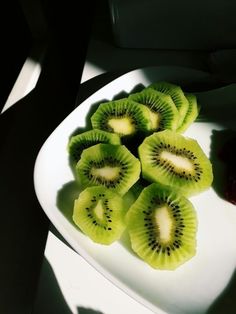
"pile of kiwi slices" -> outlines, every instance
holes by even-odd
[[[100,244],[109,245],[120,239],[125,230],[128,232],[132,249],[139,258],[155,269],[174,270],[196,254],[197,214],[188,197],[205,191],[211,186],[213,178],[211,163],[196,140],[188,137],[183,134],[196,119],[200,108],[195,95],[183,91],[181,87],[172,83],[163,81],[154,83],[135,93],[131,93],[124,98],[108,101],[100,104],[94,113],[90,116],[91,126],[90,130],[71,136],[68,143],[68,151],[74,175],[83,189],[78,198],[74,201],[73,220],[80,230],[93,241]]]

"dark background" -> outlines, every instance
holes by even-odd
[[[42,71],[35,89],[0,116],[0,193],[1,205],[0,240],[1,248],[0,271],[0,313],[7,314],[31,313],[38,282],[48,230],[49,222],[36,198],[33,185],[33,168],[38,151],[48,136],[74,107],[104,84],[128,70],[147,65],[176,65],[194,68],[213,73],[215,87],[236,81],[236,52],[235,41],[236,27],[235,18],[236,4],[233,0],[221,1],[203,1],[188,9],[187,2],[166,1],[161,1],[156,21],[160,24],[159,33],[145,32],[152,21],[142,10],[142,5],[154,5],[154,1],[127,1],[115,0],[114,5],[122,4],[120,14],[127,23],[118,37],[117,35],[120,25],[112,29],[108,0],[88,1],[13,0],[1,2],[0,9],[1,66],[0,71],[0,108],[3,107],[24,62],[27,56],[37,60],[39,47],[46,47],[46,51],[42,64]],[[104,69],[108,73],[80,85],[80,81],[85,59]],[[127,6],[132,6],[134,14],[131,19],[127,14]],[[217,29],[223,29],[228,27],[233,38],[222,31],[217,33]],[[175,41],[165,40],[175,29]],[[132,34],[133,41],[129,43],[127,34]],[[103,44],[102,48],[97,45],[102,38]],[[134,26],[135,20],[143,22]],[[170,18],[164,19],[163,11]],[[153,41],[153,48],[150,44],[150,37]],[[182,18],[189,13],[187,20]],[[197,50],[194,35],[198,42]],[[180,9],[182,4],[186,10]],[[144,59],[144,51],[148,58]]]

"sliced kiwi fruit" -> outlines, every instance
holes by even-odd
[[[137,200],[130,208],[126,216],[127,229],[130,237],[132,249],[138,256],[152,267],[156,269],[174,270],[191,258],[196,254],[196,246],[197,218],[195,210],[191,202],[186,198],[180,194],[174,192],[172,188],[157,183],[153,183],[147,187],[144,188]]]
[[[196,140],[189,138],[170,130],[165,130],[160,132],[156,132],[145,138],[145,139],[138,149],[142,170],[142,176],[147,180],[154,182],[158,182],[172,187],[181,191],[184,195],[189,196],[202,192],[211,186],[213,180],[212,165],[211,163]]]
[[[76,166],[76,173],[79,181],[83,187],[98,185],[102,185],[110,189],[115,191],[121,195],[124,195],[139,178],[141,169],[140,162],[124,145],[102,144],[97,144],[84,150],[79,161]]]
[[[132,248],[137,255],[154,268],[170,270],[175,269],[196,254],[196,243],[197,221],[196,214],[192,204],[186,197],[197,194],[209,188],[213,180],[212,165],[196,140],[181,135],[197,117],[200,108],[195,95],[183,91],[181,87],[168,82],[163,81],[152,84],[137,93],[132,93],[125,98],[102,103],[91,117],[92,129],[71,137],[68,143],[69,156],[74,165],[73,170],[81,191],[79,197],[74,201],[73,222],[87,235],[95,242],[108,245],[119,239],[127,226]]]
[[[121,196],[114,192],[102,186],[95,186],[93,187],[89,187],[80,193],[79,198],[75,200],[74,204],[73,217],[72,217],[74,222],[83,232],[86,235],[93,241],[97,243],[108,245],[119,239],[126,227],[125,223],[125,219],[126,210],[124,202]]]
[[[130,94],[128,98],[141,104],[147,106],[150,112],[150,118],[152,125],[152,131],[158,131],[166,129],[176,130],[179,119],[179,114],[177,109],[172,99],[169,95],[156,91],[150,88],[151,89],[145,89],[138,93]]]
[[[122,144],[121,143],[120,137],[116,134],[97,129],[92,129],[73,136],[69,139],[68,148],[70,159],[73,165],[77,163],[80,158],[81,154],[84,149],[99,143],[108,143],[116,145]]]
[[[179,113],[179,117],[178,126],[182,125],[184,119],[188,109],[189,105],[188,101],[181,87],[175,84],[170,83],[165,81],[160,81],[149,85],[148,88],[153,88],[153,89],[166,94],[170,95],[173,101],[174,102]]]
[[[145,133],[151,129],[151,125],[149,111],[147,107],[139,104],[133,101],[126,98],[122,98],[122,99],[101,103],[91,118],[92,127],[98,129],[110,132],[117,133],[121,137],[129,137],[140,131]]]
[[[190,125],[195,121],[199,114],[200,108],[200,107],[197,101],[197,97],[194,94],[190,93],[185,93],[185,97],[186,97],[189,103],[188,111],[187,112],[181,125],[178,127],[177,132],[181,133],[185,132]]]

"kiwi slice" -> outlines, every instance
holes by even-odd
[[[145,89],[138,93],[131,94],[128,98],[139,103],[144,105],[148,107],[150,112],[150,118],[152,125],[152,130],[158,131],[166,129],[176,130],[179,118],[178,111],[172,99],[169,95],[156,91],[150,88],[151,89]]]
[[[166,94],[170,95],[177,108],[179,113],[179,117],[178,126],[182,125],[184,119],[188,109],[189,105],[188,101],[181,87],[175,84],[170,83],[165,81],[162,81],[151,84],[148,87]]]
[[[196,254],[196,246],[197,218],[195,210],[192,204],[188,199],[172,190],[172,188],[155,183],[151,183],[148,187],[144,188],[137,200],[130,208],[126,216],[127,229],[130,237],[132,249],[137,253],[137,255],[152,267],[156,269],[174,270],[182,264],[191,258]]]
[[[187,112],[181,125],[178,127],[177,132],[178,132],[182,133],[186,131],[189,126],[194,122],[199,114],[200,108],[199,104],[198,106],[197,97],[193,94],[189,93],[185,93],[185,95],[189,103],[188,111]]]
[[[139,179],[141,169],[140,162],[124,145],[102,144],[97,144],[84,150],[79,161],[76,166],[76,171],[78,179],[83,187],[98,185],[102,185],[110,189],[115,191],[121,195],[125,194],[135,182]]]
[[[71,137],[69,140],[68,146],[68,150],[71,161],[74,165],[77,163],[80,158],[81,154],[84,149],[99,143],[108,143],[116,145],[122,144],[121,143],[120,137],[116,134],[97,129],[91,129],[93,130],[86,131],[84,132]]]
[[[170,130],[165,130],[160,132],[156,132],[146,138],[138,148],[142,169],[142,174],[145,179],[154,182],[158,182],[175,188],[181,191],[185,195],[191,195],[199,193],[210,187],[213,179],[212,166],[210,161],[205,154],[196,140],[189,138]]]
[[[78,227],[83,231],[83,233],[90,237],[94,242],[102,244],[108,245],[119,239],[126,227],[124,219],[126,212],[125,205],[121,196],[114,192],[102,186],[95,186],[93,187],[89,187],[80,193],[79,197],[75,200],[74,205],[73,216],[73,220]]]
[[[149,111],[147,107],[139,104],[133,101],[126,98],[121,99],[112,101],[100,104],[98,108],[92,116],[91,119],[92,127],[97,129],[101,129],[105,131],[116,133],[121,137],[130,136],[134,135],[137,131],[145,132],[151,130],[151,125]]]

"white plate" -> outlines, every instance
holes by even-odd
[[[191,198],[197,212],[199,224],[197,236],[197,255],[174,271],[154,270],[129,251],[125,237],[120,241],[109,246],[104,246],[93,243],[90,239],[82,234],[65,215],[70,214],[73,206],[73,198],[78,194],[71,169],[68,162],[67,145],[69,136],[79,127],[86,127],[86,117],[93,104],[105,99],[110,100],[115,96],[133,91],[135,86],[142,84],[146,86],[151,83],[160,80],[167,80],[181,84],[189,82],[203,82],[208,79],[208,75],[202,72],[176,67],[153,67],[149,68],[138,69],[125,74],[103,87],[82,103],[59,125],[46,141],[39,152],[35,165],[34,174],[34,185],[39,202],[52,223],[72,247],[96,269],[125,292],[156,313],[173,313],[177,314],[192,313],[204,313],[225,288],[229,282],[236,265],[236,210],[235,206],[221,199],[213,187],[197,196]],[[211,111],[216,112],[215,108],[222,105],[225,111],[226,102],[222,103],[225,88],[209,92],[199,93],[199,98],[208,116],[208,122],[196,122],[189,128],[185,134],[198,140],[203,149],[208,156],[213,156],[211,150],[213,137],[226,127],[221,114],[213,116],[211,121]],[[228,105],[232,103],[232,98],[228,97]],[[207,104],[203,103],[207,98]]]

